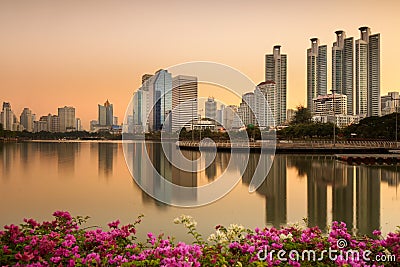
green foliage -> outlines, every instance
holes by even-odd
[[[333,138],[333,131],[334,123],[309,123],[307,124],[295,124],[285,128],[277,132],[278,137],[286,139],[301,138]],[[336,135],[341,131],[336,125],[335,127]]]
[[[312,118],[311,113],[309,109],[300,105],[301,106],[298,106],[291,124],[306,124],[310,123]]]
[[[344,136],[349,138],[353,136],[351,135],[355,133],[357,138],[382,139],[389,140],[395,140],[396,127],[396,112],[388,115],[380,117],[368,117],[361,120],[358,124],[354,124],[347,127],[343,130]],[[400,131],[400,114],[397,113],[398,119],[397,131]]]

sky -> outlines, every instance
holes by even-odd
[[[127,1],[121,0],[107,1],[99,0],[95,1],[13,0],[0,0],[0,101],[10,102],[18,118],[24,107],[28,107],[39,117],[48,113],[57,114],[57,108],[67,105],[76,107],[76,116],[81,118],[84,128],[88,129],[90,120],[97,119],[97,104],[102,104],[108,99],[114,106],[114,112],[121,122],[133,93],[141,85],[141,76],[146,73],[153,73],[159,69],[190,61],[210,61],[228,65],[248,76],[256,84],[264,80],[264,66],[265,54],[271,53],[274,45],[281,45],[281,52],[288,55],[288,109],[306,103],[306,51],[310,44],[309,38],[319,37],[321,44],[328,44],[328,89],[331,83],[331,47],[335,39],[335,30],[345,30],[348,37],[359,38],[359,26],[369,26],[372,33],[381,33],[381,94],[400,90],[399,70],[400,54],[398,50],[400,37],[398,28],[400,24],[400,1],[396,0],[342,0],[330,1],[314,0],[214,1],[210,0],[196,1]],[[213,95],[218,99],[225,96],[216,90]]]

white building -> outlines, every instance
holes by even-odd
[[[265,81],[274,81],[276,85],[276,96],[275,115],[276,113],[275,121],[276,125],[282,125],[286,120],[286,116],[287,98],[286,100],[287,92],[287,55],[281,54],[279,45],[275,45],[273,49],[273,54],[267,54],[265,64]]]
[[[172,129],[173,132],[180,131],[184,127],[191,130],[191,123],[198,119],[197,115],[198,107],[198,84],[197,77],[192,76],[178,75],[172,79]]]
[[[277,98],[276,89],[276,83],[273,81],[266,81],[257,85],[254,92],[255,102],[255,116],[257,121],[257,125],[262,129],[269,128],[274,128],[276,125],[275,118],[279,116],[276,107]]]
[[[362,116],[380,116],[381,109],[380,92],[380,33],[371,35],[369,27],[359,27],[361,35],[360,40],[356,40],[355,50],[356,54],[355,58],[356,60],[355,68],[356,72],[356,114]]]
[[[331,94],[327,95],[319,96],[313,99],[312,109],[311,111],[313,116],[324,116],[336,114],[340,114],[347,115],[347,96],[342,94]]]
[[[354,89],[354,38],[352,37],[346,38],[346,34],[343,30],[339,30],[335,32],[336,36],[336,42],[333,43],[332,50],[332,88],[335,92],[339,94],[343,94],[347,96],[347,114],[352,116],[354,107],[353,108],[354,103],[353,99]]]
[[[327,45],[319,45],[319,41],[318,38],[311,38],[311,48],[307,49],[307,108],[312,109],[313,99],[321,95],[327,95]]]

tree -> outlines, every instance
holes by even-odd
[[[304,107],[301,105],[299,106],[298,106],[291,124],[306,124],[311,123],[311,119],[312,119],[311,113],[309,109]]]

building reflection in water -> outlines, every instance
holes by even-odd
[[[58,175],[61,177],[71,176],[74,174],[75,170],[75,164],[76,154],[79,153],[80,149],[80,143],[75,143],[61,142],[63,143],[58,143],[56,147],[57,148],[58,168],[58,172],[63,175]]]
[[[332,221],[338,221],[345,222],[349,230],[353,230],[354,226],[353,222],[354,218],[354,176],[355,166],[353,166],[339,162],[334,161],[333,173],[334,177],[332,187]]]
[[[177,162],[177,149],[174,143],[165,143],[164,146],[168,146],[166,150],[164,151],[160,143],[155,143],[147,142],[145,143],[139,142],[128,145],[128,153],[131,153],[132,157],[130,169],[132,168],[135,179],[144,190],[155,197],[159,197],[169,202],[172,202],[177,199],[187,201],[188,203],[196,201],[197,197],[197,192],[195,188],[198,184],[198,175],[197,171],[198,166],[194,165],[192,166],[193,172],[183,171],[172,164],[167,158],[171,158],[173,162]],[[154,202],[158,205],[165,205],[160,202],[150,197],[142,190],[142,200],[145,202]],[[193,151],[183,151],[184,156],[188,159],[193,160],[198,158],[197,152]],[[193,190],[189,192],[185,192],[170,186],[169,182],[176,185],[187,187],[193,187]],[[150,158],[151,166],[147,165],[146,157]],[[158,179],[160,175],[165,179]],[[168,153],[167,157],[165,153]]]
[[[109,177],[112,173],[113,171],[113,167],[114,153],[118,152],[118,145],[113,143],[98,143],[98,173],[105,176],[105,177]]]
[[[265,223],[277,227],[287,224],[288,213],[287,200],[288,187],[294,177],[287,177],[287,169],[294,167],[300,177],[306,176],[306,192],[301,191],[297,193],[306,195],[307,203],[307,215],[308,226],[318,226],[324,231],[332,220],[345,222],[349,231],[356,231],[360,234],[370,235],[374,229],[380,229],[380,213],[381,181],[386,181],[389,186],[399,186],[398,174],[395,166],[355,166],[336,161],[332,156],[312,155],[276,155],[266,180],[255,192],[265,197]],[[135,165],[133,169],[139,183],[153,194],[164,194],[171,200],[178,197],[183,198],[189,202],[196,199],[196,193],[185,195],[170,189],[165,185],[165,181],[156,179],[148,179],[148,177],[156,177],[156,173],[152,170],[145,167],[143,162],[145,155],[143,150],[146,145],[150,159],[155,169],[167,180],[175,184],[190,187],[199,186],[199,175],[204,172],[207,179],[215,179],[226,167],[233,155],[241,161],[240,155],[225,153],[218,153],[212,164],[202,172],[185,172],[174,166],[168,161],[160,145],[149,143],[145,145],[141,143],[135,143],[129,149],[135,159],[131,162]],[[250,153],[249,162],[242,176],[242,183],[249,185],[257,166],[268,173],[268,165],[259,161],[261,155],[257,153]],[[199,152],[189,151],[182,151],[186,158],[194,161],[199,156]],[[175,158],[174,143],[168,153]],[[146,202],[155,200],[147,196],[142,198]],[[194,170],[200,166],[193,166]]]
[[[370,235],[373,230],[380,228],[380,200],[381,196],[380,191],[381,173],[380,169],[372,167],[356,166],[356,196],[357,224],[358,234],[365,234]]]
[[[249,185],[257,167],[259,167],[263,173],[268,173],[267,177],[261,185],[256,191],[259,194],[265,196],[266,202],[266,223],[278,227],[287,223],[287,176],[286,172],[287,166],[287,157],[283,155],[276,156],[269,171],[267,161],[259,162],[260,157],[260,153],[250,153],[249,162],[242,177],[243,183]],[[265,157],[273,157],[273,155],[264,154]]]

